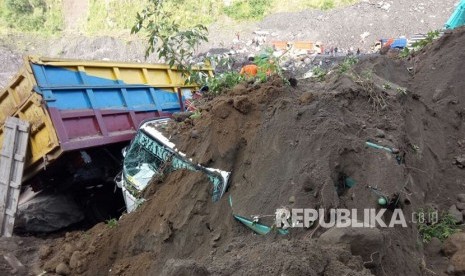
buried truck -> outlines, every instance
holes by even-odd
[[[127,211],[130,212],[136,209],[144,200],[142,193],[144,189],[153,183],[153,179],[158,179],[164,175],[173,171],[183,169],[193,171],[200,171],[206,174],[208,179],[212,185],[212,199],[215,203],[222,197],[228,186],[228,181],[231,173],[217,169],[209,168],[195,163],[183,153],[179,151],[176,147],[163,133],[167,124],[170,119],[155,119],[144,122],[139,129],[135,137],[127,148],[123,150],[124,159],[122,172],[114,179],[118,186],[122,189]]]
[[[28,57],[20,71],[0,94],[0,145],[4,144],[4,123],[8,117],[16,117],[30,124],[30,129],[20,195],[15,224],[15,230],[30,232],[49,232],[83,221],[93,224],[119,215],[125,210],[124,201],[120,189],[115,189],[114,178],[121,169],[122,158],[121,151],[135,135],[141,123],[146,119],[170,117],[172,113],[182,110],[184,100],[196,89],[196,85],[186,85],[181,72],[164,64],[153,64],[104,62]],[[201,69],[212,76],[211,68]]]

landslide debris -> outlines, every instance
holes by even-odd
[[[409,60],[380,56],[365,59],[343,74],[333,72],[322,83],[302,82],[295,88],[286,86],[277,78],[263,84],[242,84],[202,105],[201,118],[171,124],[170,132],[179,149],[201,164],[233,172],[230,187],[223,199],[216,203],[211,203],[211,186],[203,174],[184,171],[171,172],[150,194],[147,201],[133,213],[124,215],[115,227],[101,224],[86,232],[71,232],[51,245],[51,253],[42,262],[43,268],[51,272],[66,265],[72,274],[93,275],[258,275],[426,275],[432,271],[444,274],[449,263],[436,249],[425,252],[416,225],[411,220],[413,213],[428,205],[444,211],[457,202],[457,196],[465,185],[465,170],[455,164],[457,156],[465,155],[465,130],[463,120],[465,107],[463,51],[465,28],[443,35],[443,37]],[[368,229],[326,229],[315,224],[311,229],[292,229],[287,237],[274,234],[259,236],[233,219],[232,213],[246,217],[259,216],[261,223],[271,225],[276,208],[346,208],[351,209],[378,208],[379,193],[389,196],[398,195],[398,205],[407,220],[407,227]],[[398,150],[395,154],[365,146],[367,141]],[[454,265],[461,269],[459,255],[454,258]],[[384,217],[388,222],[393,211],[388,211]]]

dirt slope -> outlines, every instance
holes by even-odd
[[[443,211],[456,202],[456,194],[464,190],[465,171],[454,164],[455,157],[464,154],[463,114],[465,99],[461,91],[463,80],[462,46],[465,41],[465,28],[444,37],[410,60],[402,60],[385,56],[374,57],[360,62],[354,69],[342,75],[332,72],[323,83],[305,82],[292,89],[276,78],[265,84],[242,84],[202,106],[202,118],[189,122],[172,124],[171,132],[180,149],[204,165],[233,171],[229,190],[219,203],[211,203],[211,186],[202,174],[179,171],[168,176],[164,182],[152,189],[147,202],[134,213],[123,216],[114,228],[101,224],[86,232],[70,233],[50,247],[52,253],[41,261],[44,269],[54,271],[59,263],[69,266],[73,275],[253,275],[428,275],[428,269],[444,275],[448,260],[439,254],[426,256],[415,225],[410,220],[412,212],[431,204]],[[400,194],[399,206],[408,220],[408,227],[352,230],[326,229],[314,226],[310,229],[293,229],[289,236],[258,236],[233,219],[232,213],[248,217],[260,215],[262,223],[270,225],[276,208],[377,208],[377,195],[368,186],[376,187],[384,195]],[[405,161],[398,163],[395,155],[364,146],[367,140],[399,150]],[[342,182],[349,177],[357,182],[350,188]],[[353,239],[349,241],[338,240],[338,231]],[[389,222],[391,212],[383,217]]]

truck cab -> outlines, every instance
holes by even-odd
[[[161,174],[166,174],[176,170],[184,169],[192,171],[200,171],[206,174],[212,186],[213,192],[212,200],[215,202],[221,198],[227,189],[230,176],[230,172],[206,167],[195,163],[183,153],[178,150],[175,144],[170,141],[163,133],[170,119],[154,119],[145,121],[138,130],[135,137],[127,148],[123,152],[124,158],[122,172],[116,177],[115,181],[122,190],[127,212],[132,212],[145,200],[141,195],[144,189],[152,184],[152,180]]]
[[[406,47],[407,47],[408,42],[406,38],[393,38],[385,39],[387,38],[382,38],[377,41],[374,46],[374,50],[377,51],[384,47],[388,47],[392,49],[402,49]]]

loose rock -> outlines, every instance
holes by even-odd
[[[454,255],[457,251],[464,249],[465,249],[465,233],[461,232],[452,235],[447,239],[444,242],[442,250],[446,256],[450,256]]]
[[[452,205],[449,209],[449,214],[456,220],[457,224],[461,224],[463,221],[463,215],[461,211],[459,211],[455,205]]]
[[[68,275],[70,274],[70,270],[68,266],[64,263],[61,263],[57,265],[55,272],[59,275]]]
[[[454,254],[451,259],[450,263],[453,268],[453,273],[456,275],[465,275],[465,250],[462,249],[462,250]]]
[[[458,194],[457,197],[458,201],[462,203],[465,203],[465,194]]]

